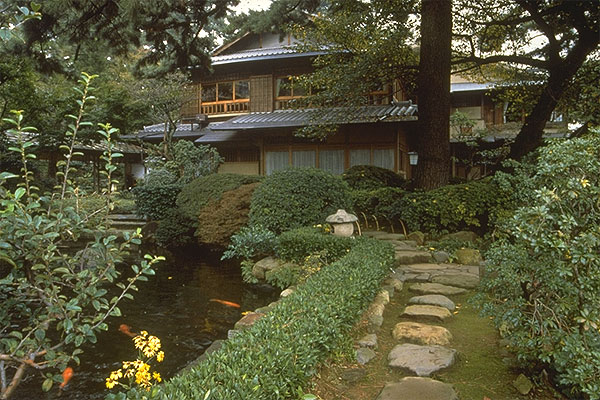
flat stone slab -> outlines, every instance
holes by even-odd
[[[420,304],[433,305],[446,308],[451,312],[455,310],[456,307],[454,302],[447,297],[442,295],[436,294],[427,295],[415,296],[409,299],[408,304]]]
[[[400,322],[394,327],[392,335],[397,340],[402,340],[423,345],[437,345],[444,346],[449,344],[452,338],[452,334],[444,327],[425,324],[414,322]]]
[[[442,270],[446,269],[447,265],[442,264],[430,263],[418,263],[420,264],[415,264],[407,265],[400,268],[405,269],[416,272],[417,271],[424,272],[428,272],[436,270]]]
[[[446,308],[433,305],[410,305],[405,308],[401,316],[416,319],[444,321],[452,316],[449,310]]]
[[[407,240],[403,241],[399,240],[390,240],[387,242],[389,242],[394,245],[396,251],[406,251],[417,250],[417,245],[415,241]]]
[[[373,333],[369,333],[371,334],[367,334],[361,338],[358,342],[359,347],[377,348],[377,342],[378,344],[377,335]]]
[[[392,233],[383,232],[379,233],[372,237],[374,237],[380,240],[397,240],[402,241],[406,238],[404,234],[396,233]]]
[[[400,251],[395,253],[395,259],[398,264],[410,264],[427,263],[432,260],[431,253],[424,251]]]
[[[468,291],[463,288],[458,288],[453,286],[449,286],[438,283],[417,283],[409,286],[409,290],[415,292],[422,294],[432,294],[453,295],[465,293]]]
[[[387,383],[376,399],[377,400],[458,400],[458,397],[451,385],[428,378],[416,377],[406,377],[396,383]]]
[[[436,372],[449,367],[453,365],[456,359],[456,350],[436,345],[424,346],[406,343],[395,346],[388,355],[388,364],[390,367],[401,368],[419,376],[428,376]]]
[[[432,277],[431,280],[434,283],[438,283],[458,287],[471,289],[476,288],[479,284],[479,276],[468,273],[454,273],[452,274],[443,274]]]
[[[376,353],[371,349],[367,348],[359,348],[356,352],[356,357],[357,361],[359,364],[364,365],[371,361],[372,359],[376,357]]]

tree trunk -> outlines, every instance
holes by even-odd
[[[582,38],[574,47],[568,56],[560,62],[556,63],[550,67],[548,81],[537,102],[531,113],[526,117],[525,122],[511,147],[509,158],[518,160],[541,145],[543,140],[543,135],[545,126],[560,99],[566,90],[579,69],[585,61],[587,57],[597,46],[600,40],[599,38],[593,36],[587,40]]]
[[[442,186],[448,183],[450,175],[450,148],[449,137],[450,97],[450,72],[452,24],[451,0],[422,0],[421,13],[421,35],[420,58],[418,78],[418,85],[419,129],[416,149],[419,156],[414,179],[416,187],[428,190]]]

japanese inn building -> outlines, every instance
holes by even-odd
[[[301,87],[294,85],[295,78],[312,71],[312,60],[321,52],[299,52],[291,47],[295,40],[290,36],[250,33],[217,49],[212,56],[213,73],[207,77],[195,79],[188,88],[188,100],[182,110],[182,119],[174,135],[174,140],[192,140],[198,144],[208,144],[216,148],[225,161],[218,172],[269,175],[275,171],[289,167],[314,167],[338,174],[355,165],[371,165],[390,169],[406,177],[411,178],[410,153],[418,133],[418,106],[405,97],[398,83],[391,83],[379,91],[368,94],[369,105],[358,107],[344,107],[324,109],[292,108],[290,102],[305,95]],[[474,83],[454,76],[451,84],[452,112],[459,110],[476,123],[473,129],[494,128],[484,141],[494,143],[515,135],[519,130],[506,124],[504,103],[494,103],[488,94],[493,85],[486,83]],[[294,132],[300,127],[315,124],[333,124],[339,128],[324,141],[316,141],[295,136]],[[137,139],[156,143],[162,141],[164,125],[160,124],[146,127],[135,135]],[[485,166],[468,169],[453,160],[453,176],[475,178],[486,173]],[[453,154],[464,151],[460,143],[452,143]]]

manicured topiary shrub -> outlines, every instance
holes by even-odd
[[[187,218],[181,214],[177,208],[173,208],[165,211],[163,218],[159,221],[155,236],[156,242],[161,246],[167,248],[172,248],[186,246],[193,243],[193,236],[195,225]]]
[[[279,400],[297,398],[298,387],[303,387],[340,341],[347,336],[375,295],[394,261],[394,253],[391,245],[373,240],[363,240],[342,258],[313,275],[291,295],[283,299],[265,316],[248,329],[243,331],[224,343],[221,349],[209,355],[207,359],[183,374],[172,379],[157,389],[154,398],[166,399],[257,400]],[[140,391],[128,394],[128,399],[139,399],[149,393]]]
[[[199,211],[197,227],[195,234],[200,243],[216,246],[225,247],[230,243],[230,238],[234,232],[238,232],[241,228],[247,224],[252,194],[260,183],[244,184],[237,188],[224,192],[219,200],[212,200],[204,207]]]
[[[353,190],[376,190],[384,187],[405,188],[407,183],[406,179],[391,170],[379,167],[366,165],[358,165],[350,168],[343,173],[342,177]]]
[[[242,185],[260,182],[263,177],[235,174],[213,174],[201,177],[195,179],[188,184],[184,186],[177,198],[177,205],[181,213],[196,223],[201,210],[210,202],[220,200],[224,192],[238,188]]]
[[[313,168],[292,168],[279,171],[267,177],[253,195],[250,212],[250,225],[261,225],[268,229],[277,233],[304,226],[308,226],[323,222],[328,215],[335,213],[337,209],[351,210],[351,200],[349,188],[341,178],[325,171]]]
[[[568,398],[585,399],[600,399],[600,287],[600,212],[598,205],[600,190],[600,139],[597,135],[586,139],[575,139],[555,142],[539,150],[539,160],[534,168],[524,169],[536,172],[530,177],[524,174],[521,185],[505,175],[497,178],[513,184],[512,189],[521,194],[522,204],[502,225],[502,239],[493,244],[486,257],[488,273],[483,282],[485,294],[482,298],[485,313],[491,317],[521,361],[536,371],[545,370],[566,388]]]
[[[167,183],[160,180],[156,181],[150,180],[146,184],[132,188],[132,192],[135,198],[135,203],[138,215],[154,220],[159,220],[165,217],[167,211],[176,207],[176,200],[178,195],[182,188],[182,184],[172,183],[174,180]]]

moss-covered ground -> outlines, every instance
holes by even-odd
[[[480,317],[477,308],[469,302],[469,295],[450,296],[458,307],[455,315],[451,320],[442,324],[453,334],[453,340],[450,347],[459,351],[459,360],[454,366],[433,376],[437,380],[452,384],[461,400],[536,400],[565,399],[549,388],[536,388],[526,396],[520,395],[511,384],[521,372],[513,367],[515,361],[507,350],[501,346],[501,340],[490,320]],[[392,331],[396,323],[401,320],[400,316],[408,300],[413,295],[405,289],[394,297],[386,307],[384,315],[384,323],[377,335],[378,341],[377,357],[364,367],[352,362],[350,356],[330,360],[319,372],[305,391],[316,395],[325,400],[375,400],[386,382],[395,382],[408,375],[401,371],[387,366],[387,355],[398,342],[392,336]],[[365,376],[353,382],[342,378],[349,369],[364,369]],[[358,325],[353,332],[355,341],[366,333],[366,325]]]

